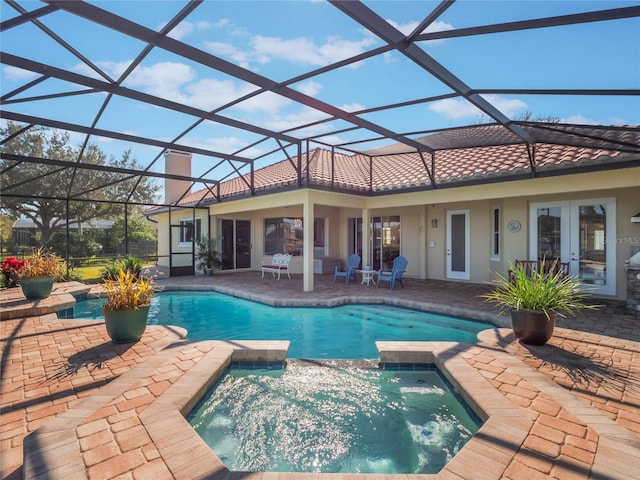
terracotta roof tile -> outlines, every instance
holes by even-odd
[[[370,187],[369,173],[370,167],[373,174],[371,185],[373,193],[431,186],[431,181],[426,167],[431,168],[431,154],[423,153],[424,163],[417,151],[390,155],[386,154],[372,157],[362,154],[348,155],[335,152],[333,160],[331,150],[316,149],[309,152],[309,179],[312,186],[331,186],[356,192],[368,192]],[[527,149],[523,143],[439,150],[435,151],[435,168],[433,174],[437,184],[449,184],[508,176],[531,172]],[[625,153],[615,150],[540,143],[535,145],[535,157],[536,169],[544,171],[588,164],[602,164],[625,161],[639,162],[640,155],[636,153]],[[255,191],[262,191],[297,184],[296,169],[289,160],[284,160],[255,171]],[[239,177],[221,183],[220,190],[222,198],[249,193],[249,186]],[[504,141],[512,134],[499,126],[481,126],[467,129],[466,133],[469,137],[469,142],[477,142],[480,134],[501,128],[499,135]],[[180,204],[185,205],[211,200],[215,197],[205,189],[189,194]],[[303,182],[307,179],[307,154],[303,154]],[[627,142],[637,141],[636,136],[624,133]],[[457,135],[465,136],[465,131],[457,131]],[[551,136],[557,137],[558,132],[551,132]],[[293,163],[297,165],[297,157],[293,157]],[[447,131],[445,137],[455,134]],[[249,180],[249,175],[243,175],[244,179]],[[599,134],[604,139],[604,134],[600,130]],[[614,142],[611,137],[607,144]],[[433,145],[438,143],[431,139]]]

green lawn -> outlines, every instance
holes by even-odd
[[[101,265],[92,265],[94,266],[77,267],[72,270],[72,275],[79,278],[82,281],[93,281],[101,279],[101,274],[104,267]]]

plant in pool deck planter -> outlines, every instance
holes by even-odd
[[[4,279],[4,286],[9,287],[17,287],[19,283],[19,278],[18,273],[26,264],[26,260],[17,259],[14,257],[5,257],[5,260],[1,263],[1,267]]]
[[[598,306],[585,303],[590,296],[587,288],[577,276],[563,275],[556,267],[556,261],[549,268],[544,260],[540,260],[538,271],[528,272],[524,266],[510,264],[511,275],[507,278],[496,272],[496,278],[491,283],[497,287],[491,292],[481,296],[487,300],[497,304],[502,311],[510,310],[514,334],[523,343],[533,345],[544,345],[552,336],[557,316],[576,315],[585,310],[595,310]]]
[[[223,269],[223,264],[220,252],[216,250],[219,239],[211,238],[208,235],[199,237],[196,241],[196,268],[199,270],[203,270],[205,275],[209,276],[213,274],[213,270],[216,268]]]
[[[148,313],[154,291],[152,279],[138,277],[134,272],[120,268],[115,279],[106,279],[104,285],[107,301],[103,306],[103,310],[107,332],[114,343],[126,343],[138,341],[146,329]]]
[[[62,261],[56,254],[41,247],[37,249],[33,249],[31,254],[27,259],[24,265],[17,270],[23,293],[27,299],[40,299],[48,297],[52,291],[54,280],[62,278]]]

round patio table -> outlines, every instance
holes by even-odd
[[[362,275],[362,279],[361,284],[363,284],[370,285],[374,280],[374,274],[377,272],[374,270],[356,270],[357,273],[361,273]]]

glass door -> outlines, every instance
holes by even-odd
[[[235,253],[236,263],[236,269],[251,268],[251,222],[248,220],[236,220],[236,240],[235,245],[236,249]]]
[[[530,208],[531,241],[530,248],[530,260],[555,259],[569,263],[571,275],[578,275],[585,284],[590,285],[593,293],[608,295],[616,295],[616,283],[615,246],[610,245],[610,239],[615,237],[615,199],[608,198],[539,204],[532,204]]]
[[[380,216],[371,218],[371,226],[372,260],[373,258],[372,267],[375,270],[390,270],[393,264],[393,260],[400,255],[400,216]]]
[[[447,211],[447,277],[453,279],[470,280],[470,243],[469,220],[469,210],[458,210],[456,211]]]
[[[357,254],[362,257],[362,217],[354,217],[348,219],[348,255]],[[366,259],[362,259],[365,263],[366,263]]]
[[[220,228],[222,240],[221,249],[222,259],[225,270],[242,269],[251,267],[251,250],[250,241],[251,223],[247,220],[240,220],[222,219],[220,222]]]
[[[607,239],[615,238],[615,201],[611,199],[572,202],[571,211],[572,230],[574,234],[571,238],[571,260],[572,270],[577,271],[583,283],[591,285],[595,292],[603,294],[615,295],[615,241],[612,245]]]

